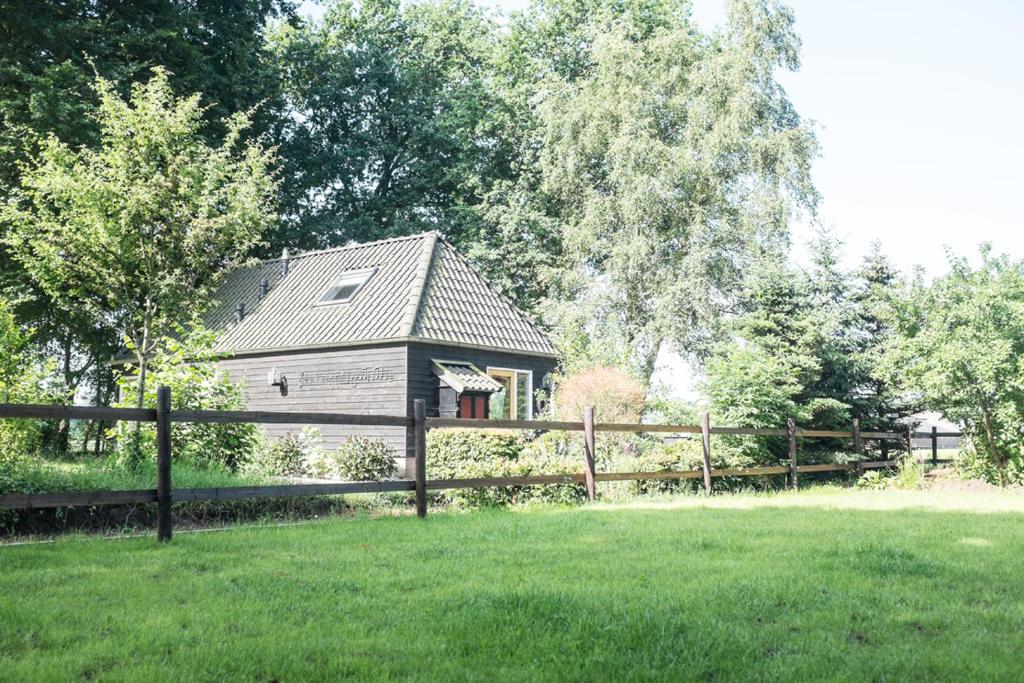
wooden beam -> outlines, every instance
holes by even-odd
[[[544,475],[472,478],[427,480],[426,485],[429,490],[518,486],[571,483],[585,483],[586,476],[581,473],[568,475]]]
[[[798,489],[798,472],[797,455],[796,434],[795,421],[791,418],[787,418],[787,426],[788,448],[790,463],[790,468],[789,479],[790,487],[794,490]]]
[[[167,542],[171,540],[172,534],[172,443],[171,424],[169,420],[171,409],[171,389],[166,386],[162,386],[157,389],[156,428],[157,462],[157,502],[158,506],[157,527],[157,539],[161,542]]]
[[[587,406],[584,411],[584,417],[585,473],[585,481],[588,500],[594,501],[596,497],[596,481],[595,477],[596,473],[595,460],[595,435],[594,412],[593,406]]]
[[[408,427],[413,425],[413,418],[401,416],[305,412],[259,411],[176,410],[171,413],[171,421],[176,422],[209,423],[299,424],[322,424],[372,426],[391,426]]]
[[[128,504],[151,503],[156,502],[156,489],[145,489],[141,490],[97,491],[17,494],[0,495],[0,509],[39,509],[61,507],[87,507]]]
[[[711,443],[710,438],[711,432],[709,412],[703,412],[701,417],[702,439],[702,466],[705,495],[711,495],[712,491],[711,467]]]
[[[82,406],[19,404],[10,404],[2,403],[0,407],[0,418],[51,419],[112,420],[119,420],[139,422],[156,422],[156,411],[151,409],[121,408]]]
[[[502,429],[548,431],[584,431],[584,426],[582,422],[539,421],[533,420],[501,420],[428,417],[427,422],[428,429],[447,428],[472,429]]]
[[[418,516],[422,518],[427,515],[426,460],[426,408],[424,399],[414,399],[414,463],[416,510]]]
[[[346,482],[332,483],[229,487],[174,489],[172,494],[177,503],[212,500],[231,500],[249,498],[316,496],[327,495],[413,491],[415,486],[413,481],[405,480],[372,482]]]

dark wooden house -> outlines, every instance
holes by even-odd
[[[218,304],[207,317],[207,325],[220,332],[218,349],[228,357],[220,363],[234,379],[245,382],[249,409],[411,415],[414,398],[426,398],[428,415],[470,418],[530,419],[542,406],[556,362],[556,351],[546,335],[520,310],[500,294],[444,239],[434,232],[279,258],[233,272],[217,293]],[[394,448],[407,467],[412,448],[404,428],[323,426],[321,430],[327,447],[335,447],[353,434],[381,439]],[[300,425],[267,425],[270,437],[301,431]]]

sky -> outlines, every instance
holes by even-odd
[[[803,44],[801,70],[779,76],[799,114],[814,122],[822,153],[814,166],[814,179],[822,198],[818,219],[845,241],[845,264],[853,268],[877,239],[894,263],[906,273],[920,264],[931,277],[946,271],[946,247],[961,255],[975,255],[980,242],[992,242],[996,251],[1024,259],[1024,221],[1020,208],[1024,195],[1024,11],[1024,2],[988,0],[967,3],[915,0],[789,0]],[[657,378],[681,396],[692,396],[692,380],[678,359],[665,357]],[[693,18],[707,30],[725,21],[724,0],[693,0]],[[806,263],[806,242],[812,228],[805,220],[793,226],[794,260]],[[481,4],[507,14],[526,7],[527,0],[477,0]]]

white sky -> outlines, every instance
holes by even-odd
[[[803,40],[801,71],[779,76],[801,115],[816,122],[822,154],[813,167],[815,180],[822,197],[819,219],[846,240],[846,264],[855,266],[873,240],[881,241],[885,252],[904,271],[921,264],[931,276],[945,271],[945,246],[960,254],[974,254],[983,240],[1015,258],[1024,258],[1024,224],[1019,207],[1024,176],[1024,3],[994,0],[963,3],[924,1],[788,0],[797,17],[797,31]],[[725,17],[724,0],[693,0],[695,18],[705,29],[721,23]],[[689,375],[677,360],[670,359],[656,378],[682,395],[690,395]],[[524,8],[528,0],[477,0],[506,14]],[[794,258],[803,262],[808,226],[794,225]]]

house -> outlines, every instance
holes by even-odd
[[[414,398],[426,399],[427,415],[462,418],[531,419],[542,406],[556,362],[556,351],[549,339],[523,312],[496,291],[453,246],[433,231],[423,234],[294,255],[288,255],[231,273],[216,294],[217,305],[206,317],[206,326],[219,332],[218,350],[227,356],[221,363],[235,381],[244,381],[249,409],[395,415],[411,415]],[[411,472],[412,437],[402,427],[321,426],[326,448],[332,448],[354,435],[381,439],[394,448],[404,466]],[[301,431],[302,425],[266,425],[270,438]]]

